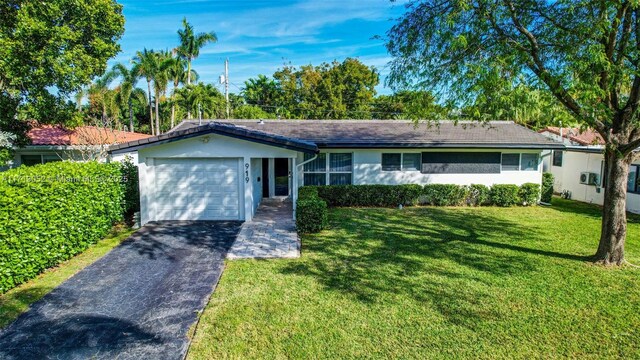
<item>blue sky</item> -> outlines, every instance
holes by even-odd
[[[321,0],[277,1],[255,0],[220,1],[192,0],[153,0],[145,1],[121,0],[126,20],[125,33],[121,41],[122,52],[109,63],[121,62],[128,63],[138,49],[173,49],[178,43],[177,31],[181,26],[181,19],[186,16],[198,32],[215,31],[219,41],[202,49],[200,57],[192,63],[201,77],[201,81],[218,85],[218,76],[224,72],[224,59],[228,56],[230,63],[230,92],[239,92],[245,80],[260,74],[270,75],[285,63],[297,66],[308,64],[316,65],[336,59],[340,61],[347,57],[358,57],[363,63],[376,67],[381,74],[381,83],[377,89],[379,93],[389,93],[390,89],[382,87],[390,58],[384,46],[384,40],[372,39],[376,35],[383,36],[403,10],[402,1],[394,3],[384,0]]]

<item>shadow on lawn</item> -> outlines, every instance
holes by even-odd
[[[459,325],[473,327],[477,318],[500,318],[500,313],[491,306],[478,306],[483,303],[501,302],[500,291],[495,289],[501,282],[536,271],[546,257],[574,261],[587,261],[590,257],[561,253],[542,248],[529,247],[528,244],[545,243],[535,226],[519,224],[470,209],[466,211],[431,208],[400,211],[389,209],[353,209],[332,211],[330,220],[335,232],[332,236],[314,235],[303,239],[303,247],[319,256],[311,256],[303,261],[291,263],[283,269],[283,273],[312,276],[328,289],[355,296],[359,301],[373,303],[389,296],[408,296],[435,308],[450,321]],[[342,215],[348,219],[338,219]]]

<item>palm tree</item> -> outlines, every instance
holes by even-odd
[[[195,85],[188,85],[177,92],[177,102],[179,103],[185,108],[189,110],[199,110],[205,118],[220,118],[223,116],[225,107],[225,97],[212,84],[207,84],[199,83]]]
[[[102,113],[101,118],[103,125],[107,124],[109,118],[108,111],[111,107],[112,95],[113,90],[109,90],[109,86],[116,76],[114,72],[110,71],[94,81],[90,86],[87,92],[90,97],[90,100],[96,102],[100,105]]]
[[[188,76],[186,68],[187,67],[187,63],[185,59],[178,57],[174,58],[171,58],[168,62],[167,68],[169,79],[173,81],[173,87],[171,97],[171,128],[175,127],[176,101],[176,92],[180,84],[186,84]],[[191,78],[197,81],[198,79],[198,75],[196,71],[192,69],[190,74]]]
[[[113,66],[112,71],[116,73],[120,77],[121,81],[119,87],[120,87],[119,98],[122,105],[128,105],[129,127],[129,131],[134,132],[133,115],[133,97],[136,85],[140,77],[138,66],[133,66],[130,70],[123,64],[119,63]]]
[[[161,98],[166,95],[167,83],[169,82],[170,76],[169,70],[173,64],[173,58],[171,52],[167,51],[156,52],[157,64],[157,70],[153,78],[154,82],[155,96],[156,128],[157,134],[161,133],[159,109]]]
[[[145,77],[148,87],[147,91],[151,131],[152,135],[157,135],[154,127],[152,93],[151,84],[155,77],[159,67],[158,60],[155,51],[144,48],[143,51],[138,51],[133,60],[135,69],[136,68],[139,75]]]
[[[183,29],[177,31],[180,39],[180,45],[175,50],[179,56],[187,61],[187,85],[191,85],[191,62],[199,56],[200,49],[209,43],[214,43],[218,40],[215,32],[203,33],[195,34],[193,26],[189,23],[188,24],[186,17],[183,20]]]

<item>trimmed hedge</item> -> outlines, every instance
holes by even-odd
[[[301,233],[315,233],[324,229],[327,225],[328,219],[327,203],[318,196],[318,187],[311,186],[300,187],[298,194],[298,198],[296,204],[296,228]]]
[[[124,194],[124,214],[126,218],[130,218],[136,212],[140,211],[139,177],[138,171],[138,167],[132,162],[132,158],[130,156],[126,156],[124,161],[121,163],[122,183]]]
[[[553,191],[554,177],[551,173],[543,173],[542,185],[541,194],[541,201],[545,203],[551,203],[551,200],[553,195],[554,189]]]
[[[537,204],[540,196],[540,185],[533,183],[525,183],[520,187],[519,192],[519,196],[521,204],[525,206],[529,206]]]
[[[115,163],[110,164],[61,162],[54,162],[30,167],[21,167],[0,173],[0,294],[34,277],[44,270],[72,257],[85,249],[105,236],[115,222],[122,220],[125,202],[124,195],[126,186],[122,182],[122,165]]]
[[[530,205],[536,204],[540,195],[540,185],[532,183],[528,183],[521,186],[506,184],[497,184],[491,187],[476,184],[468,186],[449,184],[429,184],[422,186],[414,184],[398,185],[346,185],[324,186],[305,186],[299,189],[299,200],[317,197],[331,207],[397,207],[401,205],[411,205],[460,206],[464,205],[473,206],[480,206],[495,205],[499,206]]]
[[[507,207],[512,206],[518,204],[520,199],[519,194],[519,188],[517,185],[509,184],[496,184],[491,187],[490,194],[491,201],[494,205],[503,207]]]
[[[415,184],[407,184],[405,185],[341,185],[321,186],[317,187],[319,197],[327,202],[327,206],[338,207],[346,207],[350,206],[363,207],[396,207],[400,205],[415,205],[418,197],[422,194],[423,189],[422,186]]]
[[[467,187],[467,197],[466,201],[467,205],[472,206],[485,206],[491,204],[490,192],[490,188],[485,185],[477,184],[473,184]]]
[[[423,198],[421,202],[428,205],[441,206],[459,206],[464,204],[466,200],[468,191],[466,187],[452,184],[428,184],[424,186],[422,194]]]

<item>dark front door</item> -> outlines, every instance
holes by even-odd
[[[262,174],[261,178],[262,182],[262,197],[267,198],[270,196],[269,191],[269,159],[267,158],[263,158],[262,161]]]
[[[286,158],[275,158],[274,161],[275,185],[275,196],[289,196],[289,160]]]

